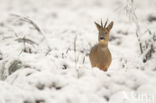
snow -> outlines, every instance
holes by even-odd
[[[1,0],[0,5],[0,10],[1,14],[0,19],[0,103],[155,103],[156,101],[156,53],[153,53],[152,57],[145,63],[142,62],[143,57],[140,53],[139,45],[136,36],[136,27],[133,21],[130,21],[125,12],[125,7],[127,4],[127,0],[70,0]],[[108,18],[109,22],[114,20],[114,25],[110,35],[109,48],[112,54],[112,62],[107,72],[102,71],[97,68],[92,68],[88,56],[91,47],[97,43],[97,30],[93,21],[100,22],[101,18],[104,22]],[[156,22],[149,22],[147,18],[151,15],[155,16],[156,2],[155,0],[133,0],[135,4],[134,6],[136,11],[137,19],[141,28],[140,35],[141,40],[152,43],[154,42],[154,47],[156,51],[155,41],[147,41],[154,37],[148,33],[147,28],[153,33],[155,32]],[[27,17],[37,24],[42,31],[42,33],[38,32],[31,24],[20,19],[23,17]],[[24,38],[29,40],[25,43],[21,42]],[[76,49],[74,51],[74,45],[76,45]],[[21,17],[17,17],[16,15],[20,15]]]

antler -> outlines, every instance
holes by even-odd
[[[103,29],[103,24],[102,19],[101,17],[101,26]]]
[[[106,27],[108,21],[108,17],[105,23],[104,28]]]

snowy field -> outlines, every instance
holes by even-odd
[[[0,0],[0,78],[0,103],[156,103],[156,22],[156,0]],[[109,48],[112,54],[112,63],[107,72],[104,72],[96,68],[91,67],[88,55],[92,46],[94,46],[97,42],[98,32],[94,23],[94,21],[100,23],[100,20],[106,21],[107,17],[109,21],[114,21],[114,25],[110,35]]]

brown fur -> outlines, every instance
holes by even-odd
[[[111,22],[106,28],[107,22],[106,20],[106,22],[104,26],[103,27],[102,21],[101,19],[101,25],[100,25],[95,22],[97,28],[99,32],[98,39],[99,43],[97,44],[93,47],[92,48],[90,53],[89,56],[92,67],[97,67],[102,70],[104,71],[108,71],[107,70],[111,63],[112,59],[112,57],[108,47],[109,35],[110,31],[113,26],[113,22]],[[105,39],[101,39],[101,37],[103,38]]]

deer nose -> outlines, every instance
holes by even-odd
[[[104,37],[100,37],[100,40],[104,40]]]

